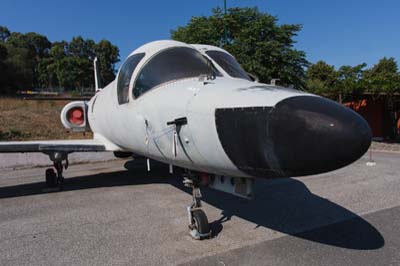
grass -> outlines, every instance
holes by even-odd
[[[19,140],[39,140],[62,139],[74,139],[91,138],[93,133],[76,133],[70,132],[62,126],[60,119],[60,114],[62,109],[69,101],[43,101],[25,100],[14,98],[0,98],[0,140],[4,141]]]

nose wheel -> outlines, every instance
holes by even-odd
[[[211,234],[210,226],[207,217],[205,213],[201,208],[201,197],[202,197],[200,189],[200,182],[199,178],[191,176],[193,177],[185,177],[183,182],[186,187],[192,188],[192,196],[193,200],[192,204],[187,207],[188,216],[189,222],[189,233],[191,237],[197,240],[205,239],[210,238]]]
[[[208,220],[208,219],[205,213],[202,209],[194,209],[191,214],[192,218],[191,224],[189,226],[190,231],[190,235],[195,239],[199,240],[200,239],[209,238],[211,234],[210,226]]]
[[[60,155],[56,153],[52,154],[49,154],[50,158],[53,162],[54,168],[50,168],[46,169],[45,175],[46,181],[46,186],[51,189],[57,189],[61,190],[63,186],[64,180],[64,178],[62,174],[63,172],[64,166],[66,170],[68,166],[68,160],[67,155],[63,154]],[[63,165],[63,159],[67,162]]]

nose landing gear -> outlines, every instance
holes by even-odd
[[[53,152],[55,153],[50,153],[48,154],[50,158],[53,162],[54,168],[55,169],[51,168],[46,169],[45,175],[46,177],[46,186],[50,189],[56,189],[61,190],[63,186],[64,180],[64,178],[62,174],[64,168],[67,169],[68,167],[68,154],[59,152]],[[65,159],[65,165],[62,164]]]
[[[202,197],[200,189],[200,182],[199,177],[190,174],[184,177],[184,181],[183,182],[186,187],[192,188],[192,196],[193,200],[192,204],[187,207],[188,216],[189,224],[189,232],[192,238],[199,240],[209,238],[211,237],[211,232],[209,223],[207,217],[205,213],[201,208],[201,197]]]

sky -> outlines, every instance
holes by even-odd
[[[209,16],[213,7],[223,7],[223,0],[153,0],[141,1],[133,0],[127,1],[111,0],[70,0],[66,1],[52,0],[0,0],[0,25],[8,27],[10,31],[15,31],[24,33],[33,31],[47,36],[50,41],[71,40],[72,37],[80,35],[98,41],[102,39],[107,39],[120,48],[120,56],[122,61],[133,50],[146,42],[163,39],[170,39],[170,30],[186,25],[192,16]],[[356,65],[364,62],[370,67],[383,57],[393,57],[400,62],[400,0],[227,0],[228,7],[257,6],[260,11],[276,16],[279,24],[302,24],[303,28],[297,36],[295,48],[306,52],[308,60],[314,63],[319,60],[323,60],[332,65],[339,67],[343,65]]]

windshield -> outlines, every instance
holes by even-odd
[[[161,84],[166,82],[185,78],[196,77],[205,74],[219,75],[208,60],[201,53],[194,49],[186,47],[174,47],[162,51],[154,56],[141,70],[135,83],[133,90],[133,94],[136,98],[151,89]]]
[[[128,103],[129,99],[129,85],[131,78],[132,75],[136,67],[145,54],[143,53],[139,53],[141,54],[136,54],[129,57],[125,62],[121,68],[120,72],[118,76],[117,89],[118,103],[121,104]]]
[[[248,75],[243,69],[233,56],[232,56],[227,53],[219,51],[211,50],[205,53],[209,56],[219,65],[232,77],[245,79],[251,81],[250,77]]]

